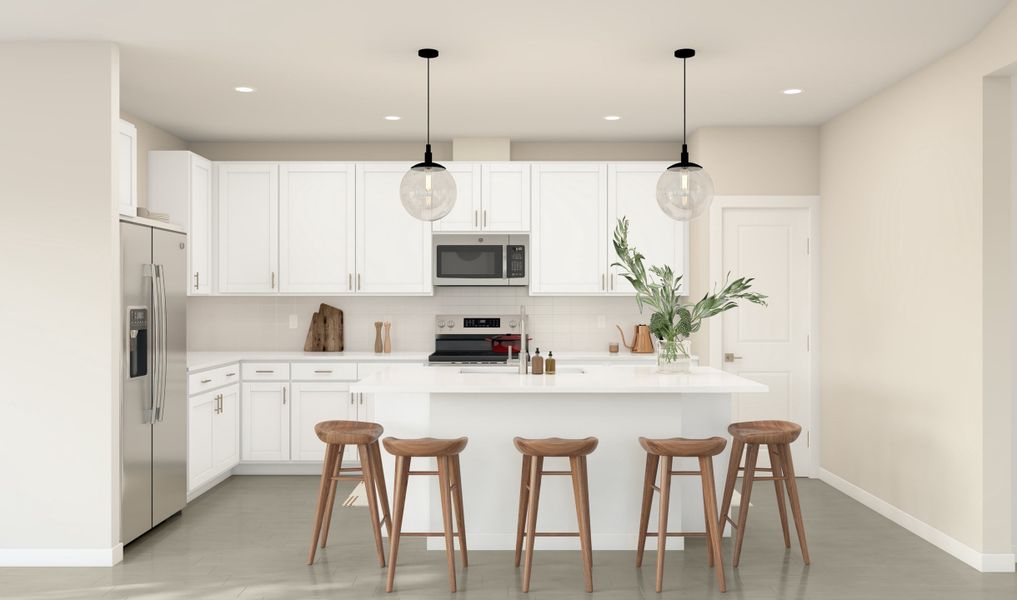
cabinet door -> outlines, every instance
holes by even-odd
[[[190,154],[189,227],[188,233],[190,270],[191,276],[188,287],[188,295],[207,295],[212,293],[212,171],[211,162],[199,156]]]
[[[648,268],[653,265],[669,265],[677,273],[683,275],[683,294],[688,295],[688,223],[676,221],[666,216],[659,207],[656,200],[656,183],[670,163],[623,163],[609,165],[608,218],[606,234],[608,243],[608,266],[618,260],[611,241],[618,220],[624,216],[629,219],[629,240],[645,257],[645,264]],[[634,288],[618,274],[623,270],[616,267],[610,267],[608,286],[611,293],[621,295],[634,295]]]
[[[216,475],[238,464],[240,456],[240,409],[240,392],[239,385],[233,385],[218,391],[219,399],[219,406],[212,419],[212,458]]]
[[[355,171],[351,163],[282,163],[279,169],[279,291],[295,293],[322,293],[337,294],[353,292],[355,217]]]
[[[531,230],[530,294],[558,294],[563,295],[598,294],[607,293],[606,240],[603,234],[607,221],[606,165],[594,163],[533,163],[531,176],[532,198]]]
[[[364,294],[429,295],[433,293],[431,271],[431,223],[415,219],[404,209],[400,200],[399,189],[402,177],[412,163],[364,163],[357,165],[356,199],[357,238],[355,286],[357,292]]]
[[[245,461],[289,461],[290,406],[289,401],[289,384],[272,382],[243,384],[241,417],[242,427],[241,434],[242,446],[241,459]]]
[[[207,481],[215,474],[213,456],[213,421],[215,406],[219,393],[214,391],[198,395],[189,398],[188,426],[188,454],[187,469],[188,491],[192,491]]]
[[[118,154],[119,158],[118,167],[118,204],[120,214],[136,216],[137,198],[137,131],[134,125],[121,119],[119,124],[118,145]]]
[[[485,231],[498,232],[525,232],[530,230],[530,163],[507,162],[485,163],[482,170],[482,205],[481,222]]]
[[[481,169],[479,164],[461,162],[444,164],[456,181],[456,202],[451,212],[443,218],[433,223],[433,231],[439,232],[470,232],[479,230],[481,226]]]
[[[271,293],[277,291],[278,257],[278,168],[276,164],[254,163],[227,163],[218,165],[219,265],[219,291],[225,293]]]
[[[336,382],[306,382],[292,384],[293,396],[291,411],[291,461],[324,461],[325,446],[318,438],[314,431],[315,423],[331,420],[357,420],[349,391],[349,384]],[[347,447],[344,462],[356,456],[355,447]]]

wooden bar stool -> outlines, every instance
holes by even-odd
[[[583,562],[586,591],[592,593],[592,557],[587,463],[586,456],[593,452],[598,444],[598,439],[594,437],[579,439],[548,438],[544,439],[527,439],[516,437],[513,444],[523,454],[516,541],[515,566],[519,567],[522,552],[524,535],[526,539],[525,563],[523,577],[523,592],[529,591],[535,537],[579,537]],[[579,531],[575,533],[559,532],[536,532],[536,524],[542,475],[568,475],[572,478]],[[571,468],[567,471],[543,471],[544,457],[569,457]]]
[[[637,548],[636,566],[641,567],[647,537],[657,537],[656,592],[662,592],[665,550],[667,537],[705,537],[707,541],[708,563],[710,567],[715,567],[719,590],[725,592],[726,588],[721,551],[721,530],[718,524],[716,491],[712,458],[722,452],[727,443],[725,439],[718,437],[703,439],[670,438],[666,439],[651,439],[640,437],[639,443],[647,453],[639,534]],[[667,532],[671,482],[673,475],[697,475],[701,477],[704,505],[705,532]],[[648,532],[650,513],[654,491],[660,492],[658,529],[656,533]],[[700,471],[672,471],[674,458],[698,458]],[[654,484],[659,469],[659,486]]]
[[[810,562],[790,446],[800,436],[801,426],[791,422],[772,420],[732,423],[727,430],[733,437],[732,451],[726,480],[720,519],[721,530],[727,521],[737,530],[732,563],[733,568],[738,566],[743,542],[753,481],[773,481],[783,533],[785,547],[790,549],[790,540],[784,496],[785,486],[788,496],[804,562],[808,566]],[[744,471],[739,514],[737,523],[728,516],[738,471]],[[771,464],[769,469],[756,467],[759,445],[766,445]],[[771,477],[756,477],[755,471],[771,472]],[[740,467],[742,452],[746,449],[745,468]]]
[[[383,427],[377,423],[337,420],[320,422],[315,425],[315,433],[326,446],[326,453],[322,473],[316,514],[307,564],[313,564],[319,539],[321,549],[326,546],[335,498],[337,481],[364,481],[379,565],[385,567],[385,559],[380,526],[384,522],[391,537],[392,526],[378,440],[383,432]],[[361,467],[342,467],[342,459],[346,445],[357,447]],[[379,521],[379,497],[381,517]]]
[[[468,438],[444,439],[427,438],[415,439],[401,439],[390,437],[382,440],[386,450],[396,457],[394,485],[394,526],[390,532],[390,553],[386,589],[387,593],[393,591],[400,537],[405,536],[432,537],[442,535],[445,539],[450,592],[457,592],[453,536],[458,535],[463,568],[468,567],[467,541],[465,528],[459,455],[468,443]],[[434,475],[438,476],[443,519],[443,532],[402,532],[402,525],[408,481],[410,475]],[[437,461],[437,471],[410,471],[411,458],[435,457]],[[454,532],[452,512],[454,508],[458,533]]]

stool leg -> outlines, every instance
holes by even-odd
[[[528,504],[528,487],[527,483],[530,477],[530,473],[531,457],[523,455],[522,460],[522,469],[519,494],[519,501],[516,540],[515,559],[515,566],[517,569],[520,565],[522,555],[523,537],[526,530],[525,528]]]
[[[410,457],[396,456],[396,461],[394,479],[394,512],[393,527],[390,542],[390,552],[386,588],[387,592],[393,592],[394,579],[401,533],[406,495],[410,466]]]
[[[637,545],[636,564],[637,568],[642,566],[642,562],[644,553],[654,490],[653,486],[656,476],[659,458],[647,452],[640,522],[639,535]]]
[[[783,476],[783,470],[781,463],[783,459],[778,449],[773,445],[767,445],[774,482],[775,491],[779,514],[783,535],[785,547],[790,549],[790,537],[787,516],[784,494],[784,484],[779,478]]]
[[[456,518],[458,535],[459,539],[462,565],[465,568],[469,566],[466,535],[466,530],[462,494],[462,485],[460,461],[459,455],[455,455],[449,458],[454,485],[452,492],[452,499],[455,506]]]
[[[705,501],[705,516],[708,546],[710,554],[710,565],[715,567],[719,590],[724,593],[726,589],[725,577],[723,567],[721,547],[721,538],[722,532],[717,515],[717,500],[712,457],[699,457],[701,476]]]
[[[375,540],[376,546],[376,550],[379,566],[385,567],[385,558],[380,526],[376,492],[375,474],[370,452],[368,445],[360,444],[358,448],[365,486],[369,510],[369,514],[372,522],[371,525]]]
[[[524,562],[523,583],[522,589],[524,593],[529,591],[535,538],[540,489],[542,477],[543,457],[530,457],[530,474],[526,534],[527,539]]]
[[[726,527],[739,468],[741,462],[744,444],[736,439],[732,443],[728,469],[725,484],[723,497],[719,515],[720,530],[723,532]]]
[[[704,520],[711,514],[716,513],[716,505],[711,512],[709,504],[709,499],[706,493],[705,486],[705,470],[704,472],[702,457],[698,457],[700,464],[700,472],[701,482],[704,487],[702,496]],[[715,565],[713,550],[710,540],[710,528],[707,523],[706,530],[707,540],[706,549],[708,560],[708,566],[712,569]]]
[[[437,457],[437,466],[443,522],[443,528],[446,550],[449,586],[452,593],[456,592],[456,582],[453,535],[452,512],[450,492],[450,475],[449,460],[447,456]]]
[[[572,477],[577,514],[577,518],[586,589],[587,592],[592,592],[592,556],[590,528],[588,486],[586,475],[585,455],[576,457],[570,457],[570,468]]]
[[[313,564],[314,560],[323,519],[325,506],[331,482],[331,474],[335,467],[335,462],[338,451],[338,447],[329,443],[326,448],[326,454],[323,466],[318,500],[307,564]]]
[[[796,530],[799,540],[804,562],[806,565],[810,565],[810,559],[805,534],[804,526],[792,458],[790,448],[788,444],[782,444],[779,449],[779,452],[782,457],[786,484],[788,489],[788,494],[790,499],[791,509]]]
[[[735,544],[732,563],[732,567],[737,567],[739,563],[747,519],[754,473],[758,454],[759,444],[750,444],[747,444],[747,453],[744,472],[739,514]]]
[[[656,590],[659,594],[662,590],[664,567],[664,560],[666,548],[671,479],[671,474],[673,462],[673,458],[669,456],[660,456],[660,463],[659,482],[660,493],[657,558],[656,571]]]
[[[380,450],[380,446],[377,441],[369,446],[373,463],[374,477],[378,495],[380,499],[380,506],[383,520],[387,528],[387,532],[390,538],[392,533],[392,527],[391,518],[383,467]]]
[[[323,528],[320,545],[322,549],[326,547],[331,524],[337,486],[337,482],[334,478],[340,476],[344,449],[345,445],[339,445],[338,454],[333,472],[329,490],[328,498],[326,502],[326,513],[324,517]]]

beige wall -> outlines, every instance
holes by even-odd
[[[125,112],[121,111],[120,117],[136,126],[137,130],[137,151],[138,207],[147,207],[147,196],[148,152],[154,150],[184,150],[188,149],[187,143],[174,135],[159,128],[139,118]]]
[[[981,553],[1010,553],[1011,399],[1009,376],[1011,341],[988,352],[994,326],[1009,331],[1009,317],[995,323],[1002,292],[985,279],[1001,269],[986,255],[1008,245],[1010,229],[990,226],[1006,212],[988,186],[983,188],[983,127],[983,77],[1017,60],[1017,6],[1011,4],[971,43],[830,121],[821,131],[822,255],[821,318],[822,467]]]
[[[74,553],[94,564],[108,563],[114,558],[119,526],[119,472],[114,424],[119,422],[119,380],[118,257],[114,147],[119,115],[119,69],[117,48],[110,43],[0,43],[0,132],[0,194],[3,204],[0,234],[0,277],[9,292],[0,298],[0,390],[0,471],[3,475],[0,510],[0,566],[27,560],[53,564]]]

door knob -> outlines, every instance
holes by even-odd
[[[733,353],[725,353],[724,356],[724,362],[729,363],[733,362],[736,360],[744,358],[741,356],[737,356]]]

